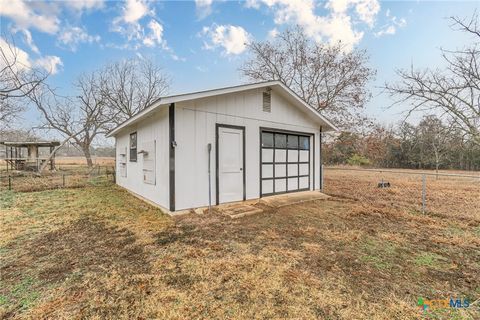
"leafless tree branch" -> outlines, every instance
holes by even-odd
[[[100,83],[100,91],[112,115],[112,125],[117,125],[149,106],[160,97],[166,94],[168,90],[170,81],[161,68],[155,65],[152,61],[143,59],[130,59],[108,65],[99,72]]]
[[[469,22],[456,17],[452,18],[455,26],[459,26],[461,30],[474,34],[479,37],[474,44],[462,50],[452,51],[442,50],[442,57],[448,66],[443,70],[434,69],[416,70],[413,67],[409,70],[396,70],[400,80],[392,84],[385,84],[386,91],[396,100],[394,104],[407,103],[411,105],[408,115],[418,111],[436,113],[449,123],[453,127],[461,131],[466,135],[471,136],[476,144],[480,145],[480,50],[478,49],[480,37],[479,22],[479,17],[476,11]]]
[[[168,86],[167,78],[163,74],[159,68],[149,61],[128,60],[124,62],[111,64],[97,71],[82,75],[75,81],[74,86],[78,94],[74,97],[62,97],[54,90],[44,83],[27,94],[30,100],[37,108],[42,115],[46,126],[54,129],[64,136],[64,143],[73,140],[75,145],[82,150],[89,166],[93,166],[91,155],[91,145],[97,137],[104,134],[113,126],[147,107],[161,96]]]
[[[26,99],[25,98],[41,84],[45,82],[46,78],[48,77],[48,73],[42,72],[22,63],[18,57],[19,51],[15,45],[13,38],[6,36],[2,40],[2,45],[0,47],[0,130],[2,131],[6,129],[11,121],[17,118],[20,113],[25,110]]]
[[[333,45],[328,45],[316,43],[308,39],[301,28],[297,27],[286,31],[278,36],[274,41],[254,42],[249,45],[250,53],[252,57],[240,68],[240,72],[249,79],[254,81],[279,80],[294,91],[308,103],[329,117],[340,127],[352,129],[356,125],[364,125],[365,116],[361,114],[364,105],[371,96],[365,85],[375,76],[375,71],[368,66],[368,57],[365,51],[357,50],[346,52],[341,44]]]

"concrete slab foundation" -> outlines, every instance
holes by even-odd
[[[303,192],[298,192],[272,196],[267,197],[255,200],[251,200],[220,205],[213,207],[222,213],[234,219],[255,214],[262,213],[263,211],[262,206],[266,206],[274,208],[277,208],[300,203],[304,202],[329,198],[329,196],[324,194],[319,191],[307,191]]]
[[[285,206],[304,202],[309,201],[324,199],[328,199],[329,196],[319,191],[306,191],[304,192],[287,193],[285,194],[272,196],[261,198],[259,202],[265,205],[276,208]]]

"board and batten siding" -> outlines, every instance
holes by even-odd
[[[116,167],[116,180],[117,184],[165,208],[169,208],[169,186],[168,182],[169,172],[169,146],[168,135],[169,125],[168,108],[161,108],[147,119],[123,130],[116,137]],[[137,151],[141,151],[142,148],[155,149],[154,163],[148,163],[148,169],[154,168],[155,180],[151,177],[147,177],[147,181],[144,181],[143,172],[144,167],[143,154],[137,154],[137,162],[130,162],[129,141],[131,132],[137,132]],[[126,177],[121,174],[120,162],[123,154],[126,149]],[[148,159],[153,159],[150,154]]]
[[[275,90],[271,91],[271,112],[264,112],[262,106],[262,95],[264,88],[251,90],[177,103],[175,110],[176,159],[175,163],[176,171],[175,178],[176,210],[208,206],[208,155],[207,144],[211,142],[212,205],[216,203],[215,162],[215,124],[225,124],[245,127],[246,181],[246,199],[255,199],[260,197],[260,144],[259,129],[263,127],[310,133],[316,137],[310,139],[312,167],[310,171],[310,182],[315,182],[314,189],[319,189],[320,184],[319,177],[320,164],[319,131],[320,125],[309,115],[292,104]]]

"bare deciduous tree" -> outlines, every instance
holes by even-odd
[[[0,131],[0,141],[37,141],[41,139],[35,134],[33,129],[28,130],[22,129],[10,129],[10,128],[3,131]]]
[[[3,131],[11,121],[15,119],[25,108],[25,97],[30,93],[47,78],[48,74],[33,68],[21,62],[19,58],[19,51],[16,47],[13,41],[7,41],[6,38],[0,38],[0,131]]]
[[[112,125],[118,124],[124,121],[150,105],[160,97],[168,92],[169,84],[169,80],[164,71],[150,60],[142,59],[130,59],[108,65],[100,72],[101,82],[101,92],[105,99],[106,103],[111,110],[112,116]]]
[[[46,86],[40,87],[28,94],[32,101],[43,116],[46,128],[53,129],[62,134],[65,138],[60,147],[71,139],[84,153],[89,168],[93,166],[90,150],[93,141],[98,135],[106,132],[106,126],[111,120],[111,115],[106,107],[104,99],[100,91],[99,82],[99,77],[97,73],[93,73],[79,77],[75,85],[80,95],[74,98],[58,96],[55,92]]]
[[[124,62],[109,65],[97,71],[79,77],[74,85],[78,93],[77,97],[61,97],[46,85],[41,86],[30,92],[28,96],[43,116],[46,128],[53,129],[62,134],[65,139],[59,148],[70,140],[84,153],[88,166],[93,166],[90,150],[93,142],[100,135],[104,134],[113,126],[132,116],[139,111],[147,107],[164,93],[168,85],[166,78],[158,67],[147,60],[129,60]]]
[[[407,115],[417,111],[423,111],[434,112],[449,123],[453,129],[460,130],[467,136],[471,137],[476,144],[480,145],[480,50],[479,46],[480,42],[479,16],[476,12],[469,22],[456,17],[452,18],[454,25],[474,36],[475,42],[469,47],[462,50],[452,51],[442,50],[442,56],[447,66],[444,70],[433,69],[415,70],[412,66],[411,70],[398,70],[397,73],[401,79],[398,83],[384,85],[388,93],[397,100],[395,104],[407,102],[412,106]]]
[[[424,157],[426,158],[426,162],[430,162],[434,166],[437,173],[441,165],[444,163],[449,152],[449,140],[451,136],[449,135],[450,128],[444,125],[440,119],[433,115],[426,115],[418,125],[418,132],[416,137],[422,146]]]
[[[357,50],[346,52],[341,44],[329,45],[314,42],[308,39],[300,27],[296,27],[276,36],[275,41],[253,42],[248,46],[252,57],[239,69],[245,76],[253,81],[279,80],[291,89],[312,106],[326,115],[340,127],[351,129],[354,125],[363,124],[365,118],[362,114],[362,108],[371,96],[365,85],[370,81],[376,72],[368,66],[368,57],[365,51]]]

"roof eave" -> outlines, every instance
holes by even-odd
[[[251,90],[264,87],[273,86],[271,87],[278,86],[279,87],[291,96],[300,104],[310,111],[315,116],[321,120],[322,124],[326,124],[328,127],[326,131],[339,131],[339,129],[326,118],[302,99],[293,91],[278,80],[271,81],[268,81],[256,83],[216,89],[184,94],[168,96],[163,98],[159,98],[156,102],[131,118],[125,121],[107,134],[106,137],[111,137],[116,135],[123,129],[139,121],[147,115],[155,111],[160,107],[173,103],[191,100],[199,99],[215,95],[219,95],[238,92],[241,91]]]
[[[250,84],[215,89],[183,94],[169,96],[162,98],[160,98],[150,106],[140,112],[131,118],[127,120],[115,128],[106,135],[107,138],[114,136],[120,131],[124,128],[138,121],[148,114],[152,112],[158,108],[163,105],[168,105],[172,103],[180,102],[208,97],[214,95],[219,95],[254,89],[264,87],[280,84],[280,82],[276,80],[268,81]]]

